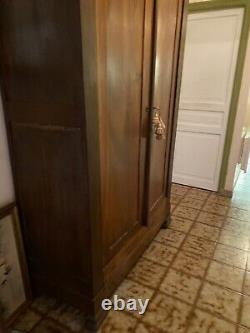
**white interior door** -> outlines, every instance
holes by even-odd
[[[222,159],[233,85],[239,47],[244,10],[243,8],[234,8],[236,9],[220,10],[190,14],[188,18],[186,43],[185,48],[183,74],[180,99],[179,112],[173,172],[173,181],[182,184],[213,190],[217,190]]]

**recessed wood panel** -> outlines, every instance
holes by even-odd
[[[146,108],[142,111],[143,85],[144,37],[146,1],[142,0],[107,0],[100,4],[101,8],[102,22],[100,26],[99,37],[103,46],[101,59],[102,67],[101,72],[103,77],[101,112],[101,145],[103,157],[102,161],[103,175],[103,207],[104,243],[109,254],[113,253],[135,226],[141,223],[142,196],[140,182],[144,175],[140,165],[146,161],[140,156],[145,156],[145,152],[141,154],[141,149],[145,149],[145,142],[143,143],[142,125],[143,111],[146,115]],[[147,64],[146,76],[150,74],[150,64]],[[147,52],[152,51],[148,47]]]
[[[49,129],[32,126],[14,126],[13,131],[17,173],[17,184],[19,192],[22,219],[24,226],[25,236],[28,246],[28,254],[31,273],[55,281],[64,288],[77,291],[83,290],[85,280],[89,279],[88,264],[89,257],[82,247],[89,248],[88,239],[89,235],[88,220],[87,174],[81,151],[81,137],[79,129]]]

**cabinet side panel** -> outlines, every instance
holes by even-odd
[[[26,0],[14,1],[3,0],[1,4],[1,63],[3,70],[3,82],[6,117],[11,142],[18,204],[20,209],[32,283],[39,290],[46,293],[46,285],[51,293],[64,298],[68,301],[76,299],[78,295],[90,293],[92,281],[89,221],[88,172],[85,136],[84,101],[83,93],[82,48],[80,21],[80,5],[78,0],[54,0],[46,1],[38,0],[30,1]]]

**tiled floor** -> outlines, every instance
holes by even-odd
[[[222,197],[210,192],[177,185],[172,186],[172,222],[170,228],[166,230],[161,230],[132,271],[118,289],[116,294],[125,299],[133,297],[138,298],[150,298],[149,306],[145,314],[141,317],[138,313],[111,311],[100,329],[101,333],[117,332],[154,333],[160,332],[179,333],[250,333],[250,203],[250,173],[240,177],[233,199]],[[58,305],[55,301],[46,299],[38,299],[32,304],[27,312],[23,314],[15,324],[15,328],[23,332],[44,333],[84,332],[83,327],[83,315],[78,311],[65,305]]]

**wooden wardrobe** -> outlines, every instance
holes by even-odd
[[[98,326],[105,314],[101,310],[100,304],[102,299],[111,295],[162,226],[166,226],[169,220],[170,208],[170,186],[178,93],[178,75],[180,71],[181,37],[183,26],[184,0],[1,0],[0,4],[1,42],[0,50],[1,82],[17,197],[33,292],[52,295],[83,309],[86,314],[86,325],[91,328]]]

